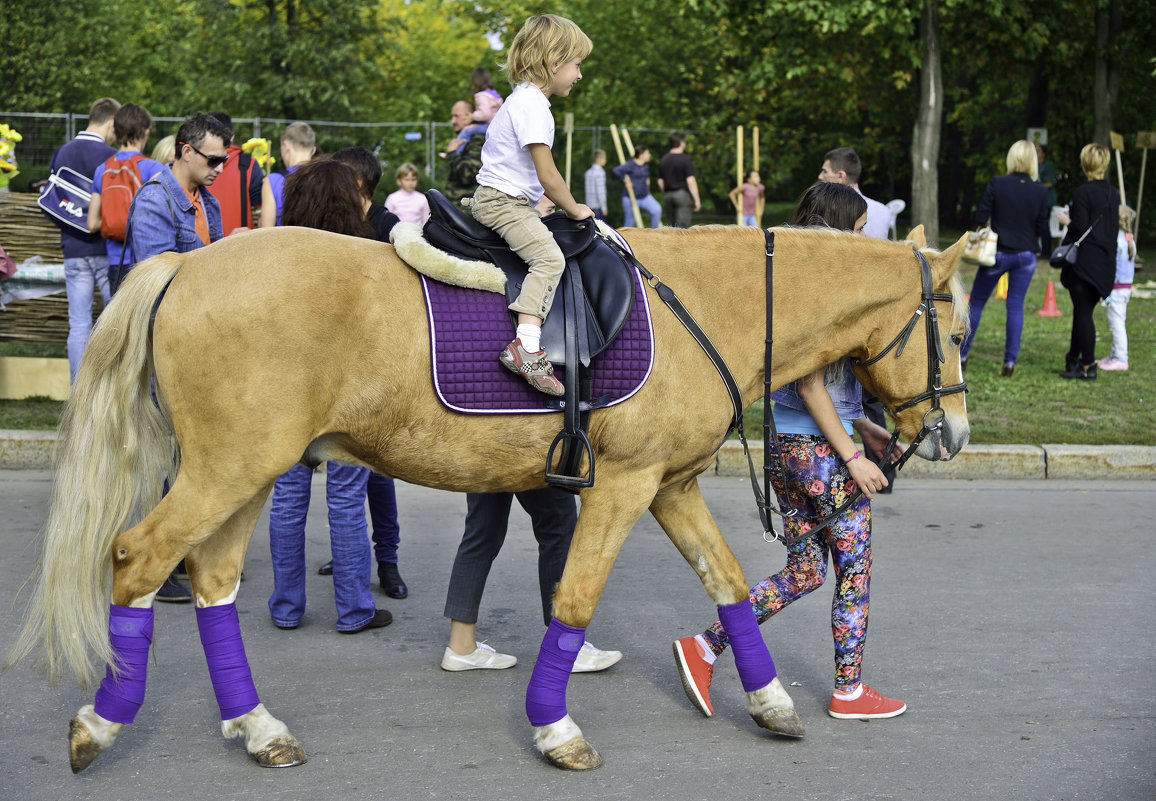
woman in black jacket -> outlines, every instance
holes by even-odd
[[[985,225],[990,218],[992,229],[999,235],[995,266],[978,268],[970,295],[970,331],[961,349],[961,357],[965,366],[986,303],[1002,275],[1008,274],[1007,312],[1002,377],[1013,376],[1021,342],[1026,294],[1035,271],[1040,239],[1049,236],[1048,226],[1049,210],[1046,188],[1036,182],[1038,167],[1034,144],[1020,139],[1009,149],[1006,160],[1007,174],[993,179],[985,190],[975,216],[976,225]]]
[[[1076,241],[1090,228],[1090,232],[1079,246],[1076,264],[1063,266],[1060,283],[1069,291],[1073,305],[1071,343],[1066,358],[1065,371],[1059,374],[1064,379],[1095,380],[1097,376],[1093,312],[1097,303],[1110,295],[1114,284],[1120,196],[1104,178],[1110,162],[1110,151],[1100,144],[1088,144],[1081,150],[1081,167],[1089,181],[1075,191],[1070,207],[1070,224],[1064,240],[1065,244]]]

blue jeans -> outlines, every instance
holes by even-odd
[[[996,263],[992,268],[982,267],[977,272],[970,295],[970,331],[961,349],[961,357],[967,357],[978,328],[984,307],[996,286],[1001,275],[1008,273],[1008,284],[1004,363],[1015,365],[1021,345],[1026,294],[1036,268],[1036,255],[1030,252],[1010,253],[997,252]]]
[[[107,256],[69,257],[64,260],[66,287],[69,317],[69,333],[67,339],[67,349],[70,366],[70,383],[74,382],[93,324],[93,306],[95,291],[98,289],[105,304],[110,301],[108,266]]]
[[[661,223],[662,207],[652,194],[636,199],[640,212],[645,211],[650,215],[651,223],[651,228],[659,228]],[[636,225],[629,196],[623,194],[622,199],[624,211],[624,227],[635,227]]]
[[[368,476],[367,492],[370,516],[373,530],[372,535],[373,547],[377,563],[398,563],[398,547],[400,540],[400,530],[398,522],[395,486],[393,480],[372,472]]]
[[[327,465],[326,491],[333,563],[334,594],[338,617],[336,628],[340,631],[352,631],[362,628],[375,616],[376,608],[370,587],[371,560],[365,515],[366,487],[370,470],[330,461]],[[274,577],[274,589],[268,603],[272,619],[279,627],[290,628],[298,626],[306,607],[305,531],[313,471],[299,463],[276,482],[270,513],[270,547]]]

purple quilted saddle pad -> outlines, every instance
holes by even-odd
[[[448,285],[421,276],[429,315],[432,349],[432,379],[438,397],[447,408],[457,412],[475,414],[513,414],[558,413],[557,401],[531,388],[524,380],[501,366],[497,356],[513,337],[513,326],[504,295]],[[609,398],[607,405],[617,404],[633,396],[643,385],[653,369],[654,356],[653,335],[645,285],[638,273],[634,271],[637,288],[634,307],[618,338],[592,361],[593,396],[596,400],[605,396]],[[556,367],[554,372],[565,385],[567,378],[565,368]]]

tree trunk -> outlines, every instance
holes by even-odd
[[[940,51],[938,39],[938,9],[935,0],[927,0],[922,13],[920,27],[923,56],[920,74],[920,102],[911,148],[912,170],[912,190],[913,224],[923,224],[929,246],[938,247],[938,161],[943,114],[943,96]]]
[[[1122,18],[1119,0],[1113,0],[1107,8],[1097,8],[1095,18],[1095,32],[1094,101],[1094,141],[1105,146],[1110,146],[1110,133],[1113,127],[1115,110],[1117,106],[1119,79],[1119,66],[1116,56],[1116,42],[1122,32]]]

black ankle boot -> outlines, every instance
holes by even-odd
[[[1071,366],[1068,371],[1059,374],[1061,378],[1065,379],[1086,380],[1092,381],[1097,380],[1097,367],[1095,363],[1083,368],[1078,364]]]
[[[402,599],[408,597],[408,589],[401,577],[396,563],[380,562],[378,566],[378,570],[380,585],[385,594],[391,598]]]

